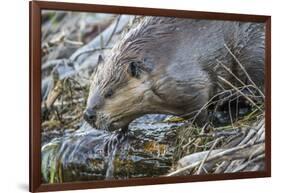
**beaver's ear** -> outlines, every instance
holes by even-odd
[[[143,62],[139,61],[134,61],[130,62],[128,68],[128,72],[131,76],[136,78],[140,78],[141,74],[145,72],[148,73],[152,71],[153,65],[146,60],[142,61]]]

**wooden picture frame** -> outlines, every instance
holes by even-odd
[[[115,187],[130,186],[187,182],[206,181],[251,178],[271,177],[271,16],[254,15],[204,12],[194,11],[173,10],[135,7],[111,6],[87,4],[64,3],[40,1],[29,1],[30,19],[30,67],[30,111],[30,159],[30,183],[29,190],[32,192],[57,191],[96,188]],[[142,178],[134,178],[123,180],[108,180],[79,182],[55,184],[42,184],[41,163],[41,135],[40,131],[41,125],[41,41],[41,10],[63,10],[68,11],[91,12],[111,13],[122,14],[148,15],[153,16],[167,16],[184,18],[237,21],[250,22],[264,22],[266,27],[265,32],[265,105],[265,171],[231,173],[225,174],[196,175],[186,176],[164,177]]]

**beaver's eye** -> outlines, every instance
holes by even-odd
[[[131,76],[137,78],[141,77],[140,76],[141,70],[139,66],[140,64],[140,62],[134,62],[136,61],[132,62],[129,64],[129,66],[128,71]]]
[[[111,97],[113,94],[113,90],[110,89],[105,95],[105,98]]]

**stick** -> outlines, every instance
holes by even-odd
[[[225,47],[235,60],[239,65],[241,69],[242,69],[244,73],[247,77],[251,83],[252,84],[255,86],[260,93],[261,97],[262,95],[264,99],[265,97],[263,93],[257,86],[253,81],[249,75],[244,67],[237,58],[232,52],[226,44],[224,44]]]
[[[264,111],[258,106],[246,95],[231,83],[222,77],[220,76],[218,76],[218,78],[230,86],[243,96],[251,103],[258,109],[262,112]]]
[[[217,144],[218,142],[219,141],[223,138],[221,137],[219,138],[217,138],[208,152],[202,161],[196,173],[196,174],[200,174],[204,164],[209,156],[210,156],[210,154]]]

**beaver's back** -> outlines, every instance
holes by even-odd
[[[202,76],[206,73],[206,82],[212,82],[215,86],[218,81],[217,77],[221,76],[235,85],[235,80],[231,74],[226,71],[223,65],[227,67],[242,81],[247,84],[249,83],[248,79],[245,74],[239,66],[238,61],[244,66],[249,75],[256,84],[262,87],[264,82],[264,36],[264,23],[258,23],[241,22],[210,20],[201,20],[174,18],[156,17],[149,17],[144,20],[138,32],[139,34],[149,32],[146,38],[151,38],[149,41],[154,43],[149,43],[150,49],[150,55],[153,55],[155,59],[161,60],[157,65],[167,65],[167,71],[170,76],[180,81],[189,81],[192,79],[199,79],[195,76]]]

